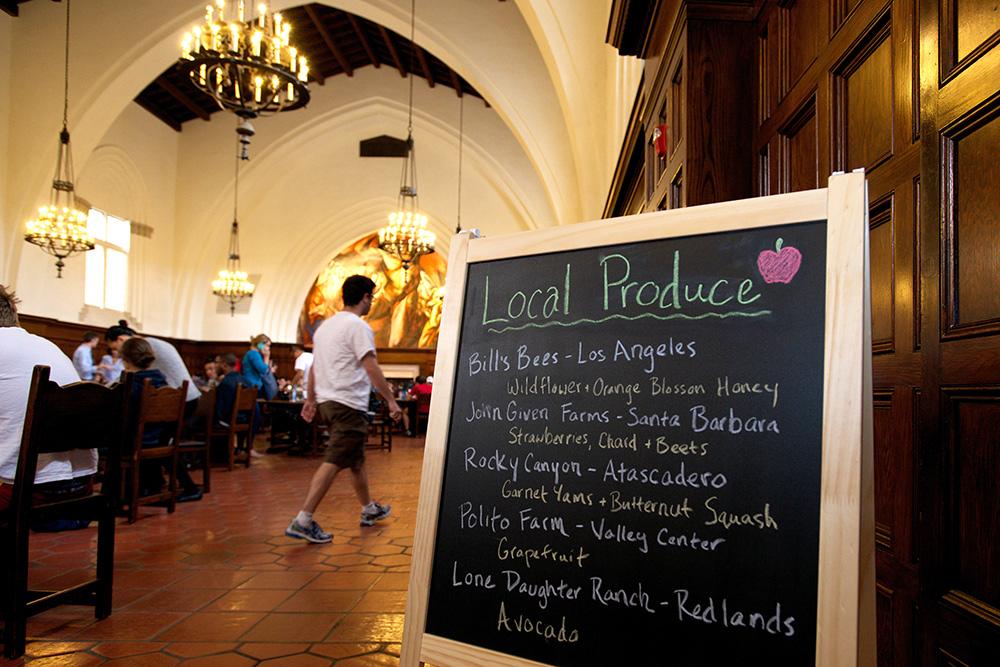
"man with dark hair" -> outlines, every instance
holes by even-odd
[[[15,476],[32,374],[35,365],[46,365],[50,367],[50,380],[62,385],[73,383],[80,379],[69,358],[50,341],[30,333],[19,327],[15,295],[0,284],[0,521],[10,503],[13,480]],[[92,449],[39,455],[35,491],[43,497],[64,497],[89,493],[92,475],[96,472],[97,452]]]
[[[354,490],[362,506],[360,521],[361,526],[370,526],[389,515],[391,508],[374,501],[370,495],[366,470],[364,448],[368,427],[366,416],[372,385],[388,402],[391,419],[400,420],[401,410],[377,362],[373,329],[361,319],[370,312],[375,284],[366,276],[352,275],[345,280],[342,289],[344,308],[319,326],[314,335],[314,362],[308,374],[308,397],[302,411],[302,417],[310,422],[318,412],[329,426],[329,438],[324,461],[313,475],[302,509],[290,523],[284,534],[314,543],[328,543],[333,539],[313,518],[313,514],[338,473],[344,469],[350,469]]]
[[[219,378],[216,387],[216,399],[215,418],[217,422],[228,424],[232,411],[236,396],[237,387],[241,384],[245,384],[242,375],[236,370],[237,358],[235,354],[227,353],[216,357],[215,364]]]
[[[98,379],[96,376],[97,370],[94,363],[93,354],[94,349],[98,343],[100,337],[96,333],[88,331],[83,335],[82,342],[76,349],[73,355],[72,362],[80,378],[85,381],[94,381]]]

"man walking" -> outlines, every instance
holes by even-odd
[[[391,507],[374,502],[369,491],[364,449],[368,426],[366,415],[372,386],[386,399],[393,422],[401,418],[401,410],[377,362],[373,330],[362,319],[371,309],[375,283],[365,276],[353,275],[345,280],[342,289],[344,308],[320,325],[314,336],[314,361],[308,373],[308,397],[302,411],[302,418],[310,422],[318,412],[329,427],[329,437],[324,461],[313,475],[303,507],[285,531],[286,535],[316,543],[329,543],[333,537],[323,531],[312,516],[339,471],[350,469],[354,490],[362,506],[360,526],[370,526],[389,515]]]

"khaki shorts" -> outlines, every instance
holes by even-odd
[[[364,412],[333,401],[329,401],[318,404],[318,412],[323,421],[328,425],[329,435],[325,455],[325,461],[338,467],[356,469],[364,465],[365,455],[365,442],[367,438],[368,423]]]

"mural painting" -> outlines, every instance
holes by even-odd
[[[307,296],[299,320],[298,341],[307,346],[312,346],[312,334],[324,320],[342,308],[341,286],[344,279],[354,273],[369,276],[377,284],[372,308],[366,320],[374,330],[376,346],[380,348],[436,348],[443,302],[446,265],[445,258],[438,253],[423,256],[405,272],[399,259],[379,250],[377,234],[372,234],[346,246],[332,259],[316,279]]]

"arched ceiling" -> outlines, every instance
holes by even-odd
[[[356,70],[369,66],[379,68],[384,65],[398,71],[402,77],[412,74],[422,78],[431,88],[440,85],[454,89],[459,96],[466,94],[482,99],[475,88],[434,55],[395,32],[366,18],[321,3],[311,3],[285,9],[281,14],[293,28],[292,41],[310,63],[310,84],[325,85],[327,79],[341,75],[351,77]],[[176,64],[171,64],[135,97],[135,102],[178,132],[184,123],[199,118],[206,121],[220,108],[214,101],[196,88]]]

